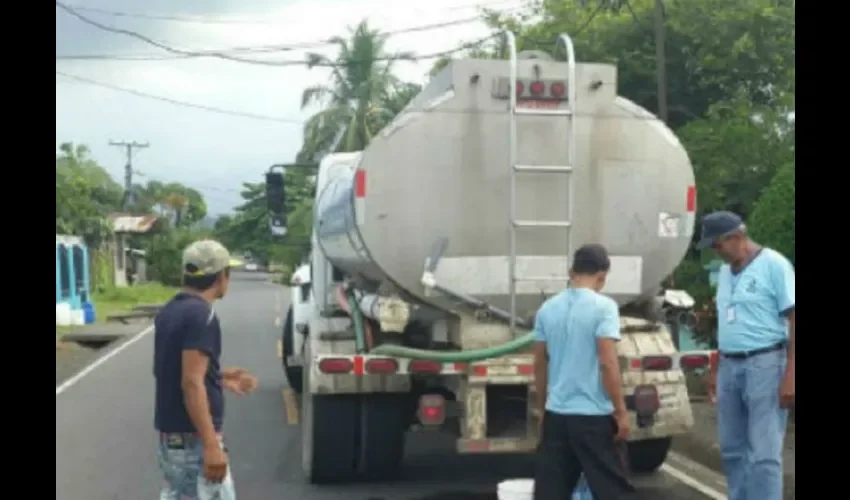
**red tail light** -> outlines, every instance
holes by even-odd
[[[427,394],[420,397],[418,415],[420,420],[423,425],[441,425],[445,420],[445,400],[443,396],[438,394]]]
[[[398,363],[392,359],[370,359],[365,362],[365,372],[372,374],[392,374],[398,372]]]
[[[564,83],[559,82],[555,82],[550,85],[550,91],[553,97],[561,98],[565,95],[566,87]]]
[[[707,367],[709,364],[709,357],[705,355],[683,355],[680,360],[680,367],[683,369],[699,369]]]
[[[343,358],[326,358],[319,361],[318,367],[321,372],[328,374],[339,374],[348,373],[352,371],[354,365],[352,360]]]
[[[539,81],[535,81],[530,84],[530,91],[532,95],[537,96],[542,95],[545,91],[545,85]]]
[[[408,369],[411,373],[428,374],[436,374],[442,372],[442,364],[438,362],[425,360],[414,360],[409,363]]]
[[[518,97],[522,95],[524,90],[524,86],[522,82],[521,81],[517,81],[516,84],[516,94]]]
[[[653,371],[666,371],[672,369],[672,359],[667,356],[649,356],[643,358],[643,369]]]

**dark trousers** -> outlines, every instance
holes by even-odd
[[[635,498],[635,489],[629,481],[624,447],[615,442],[616,421],[610,416],[561,415],[546,411],[543,423],[543,431],[537,454],[534,500],[569,500],[583,472],[595,500],[625,500]]]

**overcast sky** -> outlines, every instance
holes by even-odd
[[[124,151],[108,145],[109,140],[149,141],[151,147],[139,153],[134,164],[145,180],[179,181],[203,191],[212,214],[226,213],[239,202],[238,189],[242,181],[258,181],[269,164],[292,161],[301,144],[301,121],[311,113],[299,110],[301,89],[327,80],[327,72],[301,67],[267,67],[208,58],[198,59],[139,61],[105,60],[56,60],[56,70],[116,86],[196,104],[283,118],[295,123],[282,123],[218,114],[140,97],[56,76],[56,143],[71,141],[89,145],[96,160],[120,182],[123,177]],[[81,9],[79,13],[101,23],[137,32],[173,47],[194,50],[265,46],[317,41],[341,34],[365,16],[376,27],[386,31],[475,17],[479,6],[515,9],[523,0],[432,0],[412,3],[396,0],[150,0],[142,3],[125,0],[81,0],[66,2],[71,6],[156,16],[175,16],[195,19],[199,22],[182,22],[109,15]],[[56,55],[107,54],[168,56],[168,53],[128,36],[105,32],[78,20],[56,7]],[[393,36],[389,43],[390,50],[407,50],[422,54],[452,49],[460,44],[486,36],[488,30],[481,22],[475,22],[430,31]],[[398,76],[422,83],[433,61],[399,64]],[[303,59],[304,52],[290,51],[269,56],[254,56],[282,60]]]

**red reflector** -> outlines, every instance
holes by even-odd
[[[555,82],[550,85],[550,91],[552,95],[557,98],[562,98],[565,94],[566,88],[565,84],[559,82]]]
[[[329,374],[336,374],[349,373],[353,369],[354,365],[350,359],[340,358],[325,358],[319,362],[318,367],[321,372]]]
[[[543,94],[545,90],[545,86],[541,81],[536,81],[531,83],[529,88],[532,95],[539,96]]]
[[[684,369],[695,369],[704,368],[709,365],[709,360],[708,356],[702,355],[686,355],[681,357],[680,362],[680,367]]]
[[[531,375],[533,372],[533,365],[520,365],[517,367],[519,375]]]
[[[365,364],[365,370],[367,373],[378,374],[385,374],[396,373],[398,370],[398,363],[392,359],[368,359]]]
[[[412,360],[409,365],[408,370],[412,373],[433,374],[442,372],[442,364],[438,362],[425,360]]]
[[[425,425],[438,425],[443,423],[445,419],[445,400],[443,396],[438,394],[425,394],[420,397],[419,404],[419,420]]]
[[[487,366],[483,365],[478,365],[474,366],[472,371],[474,376],[486,376],[487,374]]]
[[[518,97],[522,95],[524,90],[524,86],[522,82],[521,81],[517,81],[516,84],[516,94]]]
[[[361,169],[357,169],[355,172],[355,198],[364,198],[366,195],[366,174],[365,170]]]
[[[633,369],[641,369],[642,367],[642,360],[637,358],[635,359],[631,359],[630,362],[630,368]]]
[[[664,371],[672,369],[672,358],[665,356],[651,356],[643,358],[643,369],[645,370]]]

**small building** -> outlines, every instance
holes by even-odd
[[[130,248],[130,237],[150,234],[158,229],[159,216],[151,215],[136,216],[122,213],[113,213],[106,218],[110,224],[113,234],[111,238],[110,247],[113,258],[114,282],[115,286],[124,287],[131,284],[146,281],[146,261],[144,251]]]

